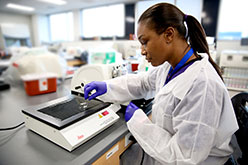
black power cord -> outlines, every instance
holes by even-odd
[[[26,122],[23,122],[15,126],[7,128],[0,128],[0,131],[5,131],[14,129],[19,127],[25,123]]]

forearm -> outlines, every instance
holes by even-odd
[[[148,83],[147,84],[148,79],[146,74],[139,74],[135,75],[132,74],[128,75],[109,80],[106,81],[107,85],[107,93],[98,98],[105,101],[117,103],[121,103],[133,100],[142,98],[146,98],[148,95],[151,96],[155,93],[154,92]]]

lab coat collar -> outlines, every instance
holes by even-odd
[[[199,61],[196,61],[190,66],[181,74],[176,77],[170,81],[164,86],[162,82],[161,84],[161,88],[162,88],[158,94],[162,93],[164,94],[172,92],[174,96],[180,99],[184,98],[184,97],[192,85],[194,81],[198,76],[201,70],[205,67],[208,62],[208,56],[205,52],[204,54],[198,54],[203,58]],[[170,69],[167,69],[167,74],[169,70]],[[167,77],[165,76],[164,76],[165,78]],[[165,80],[164,78],[164,80],[163,83]]]

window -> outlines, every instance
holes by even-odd
[[[246,0],[234,0],[236,1],[230,0],[223,0],[221,1],[220,12],[219,20],[218,33],[218,39],[223,40],[239,40],[244,37],[248,37],[248,25],[247,16],[248,12],[247,11],[248,1]]]
[[[124,4],[119,4],[117,5],[113,5],[95,8],[87,9],[82,10],[82,33],[83,37],[89,38],[94,37],[111,37],[115,36],[122,37],[124,36],[124,19],[125,15],[124,10]]]
[[[73,16],[72,12],[66,12],[68,13],[63,13],[50,15],[49,20],[50,18],[50,37],[51,41],[72,41],[73,39]]]

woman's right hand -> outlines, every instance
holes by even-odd
[[[107,84],[105,82],[99,81],[93,81],[89,83],[84,86],[84,97],[86,101],[87,99],[90,100],[98,96],[105,94],[107,91]],[[89,96],[89,95],[93,89],[94,90],[96,91],[96,92]]]

